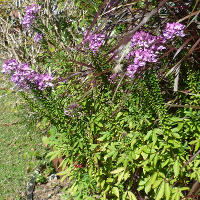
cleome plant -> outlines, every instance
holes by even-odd
[[[108,0],[100,1],[90,1],[90,6],[84,1],[78,0],[74,1],[66,0],[47,1],[45,0],[20,4],[20,5],[9,4],[0,12],[1,38],[1,56],[5,61],[2,67],[1,72],[10,78],[16,84],[16,88],[26,101],[30,108],[46,126],[48,134],[43,136],[43,143],[52,149],[47,156],[51,162],[56,158],[61,158],[59,175],[63,181],[69,181],[69,187],[65,188],[65,194],[64,199],[101,199],[140,200],[144,199],[155,200],[164,199],[168,200],[193,199],[199,197],[200,187],[200,105],[199,83],[200,71],[198,66],[200,37],[198,27],[199,1],[172,1],[146,1],[142,0],[136,1],[129,0],[117,1]]]

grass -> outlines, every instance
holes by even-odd
[[[10,85],[4,76],[0,75],[0,200],[23,199],[27,181],[29,176],[38,165],[40,164],[41,160],[35,158],[41,157],[45,151],[42,145],[41,140],[42,134],[36,130],[36,126],[27,122],[28,116],[26,108],[22,109],[24,110],[18,108],[17,104],[22,104],[24,102],[18,101],[19,97],[17,92],[12,91],[9,87]]]

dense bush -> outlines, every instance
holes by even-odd
[[[138,1],[91,1],[90,7],[83,1],[40,1],[39,6],[34,4],[18,8],[14,13],[8,8],[1,13],[1,24],[2,52],[10,52],[4,59],[8,59],[2,67],[2,72],[7,73],[16,84],[22,95],[29,105],[32,112],[36,114],[49,131],[48,135],[42,139],[53,150],[47,155],[52,160],[57,157],[62,158],[60,174],[63,180],[67,179],[70,183],[70,187],[66,189],[66,198],[83,199],[176,199],[190,198],[198,194],[198,188],[194,188],[200,181],[200,115],[199,108],[200,93],[198,61],[199,45],[200,40],[198,25],[198,1],[187,2],[183,1]]]

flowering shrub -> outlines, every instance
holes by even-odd
[[[3,32],[7,43],[2,45],[10,54],[2,67],[2,72],[9,75],[12,81],[21,89],[26,89],[21,92],[33,112],[39,113],[42,119],[48,122],[48,137],[44,136],[44,142],[53,149],[48,155],[51,161],[57,157],[64,158],[60,164],[62,180],[68,178],[70,185],[66,190],[66,199],[141,199],[168,199],[172,200],[186,198],[197,193],[191,189],[194,182],[199,181],[200,173],[199,168],[200,160],[199,139],[200,135],[199,112],[199,76],[200,72],[197,68],[199,36],[189,35],[196,30],[189,30],[189,26],[185,27],[185,18],[189,20],[190,12],[196,12],[193,4],[184,10],[178,5],[174,11],[179,18],[186,16],[180,23],[172,17],[171,13],[178,1],[174,2],[162,1],[157,5],[156,1],[151,2],[147,1],[108,1],[104,0],[102,6],[100,1],[93,2],[86,13],[82,9],[88,2],[74,1],[56,2],[48,7],[48,2],[41,1],[39,6],[34,4],[26,8],[23,22],[24,26],[17,29],[20,34],[16,34],[16,29]],[[178,92],[172,92],[173,84],[180,87]],[[96,8],[100,9],[95,16],[92,16]],[[179,76],[184,77],[179,84],[177,80]],[[172,70],[176,72],[175,78],[171,75]],[[115,71],[116,66],[121,66],[120,70]],[[37,14],[37,23],[33,25]],[[23,30],[32,27],[28,32]],[[69,14],[72,9],[74,14]],[[10,39],[13,30],[14,33]],[[173,67],[169,68],[172,63]]]

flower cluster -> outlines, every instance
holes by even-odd
[[[133,78],[138,69],[145,66],[147,62],[157,62],[157,58],[159,51],[160,51],[166,48],[163,45],[163,44],[165,40],[162,38],[158,36],[154,36],[144,31],[140,31],[135,33],[131,41],[132,51],[128,54],[126,58],[129,60],[130,58],[134,57],[133,62],[127,68],[127,76],[130,76],[128,77]]]
[[[89,33],[87,37],[87,32],[85,32],[84,35],[84,39],[82,43],[85,44],[85,43],[89,43],[89,49],[90,49],[94,52],[92,53],[96,53],[98,50],[101,45],[102,47],[102,43],[103,44],[105,39],[105,35],[103,34],[97,34]]]
[[[185,27],[185,26],[179,23],[175,23],[176,22],[172,23],[167,23],[166,27],[163,33],[163,36],[167,39],[172,39],[176,36],[184,37],[185,35],[183,31],[183,30]]]
[[[25,14],[26,13],[22,21],[22,25],[26,28],[28,28],[32,25],[33,21],[34,20],[36,15],[39,11],[41,8],[41,6],[37,6],[36,4],[31,4],[33,5],[29,5],[25,10]]]
[[[52,75],[48,74],[40,74],[31,69],[28,65],[28,64],[23,63],[20,65],[15,59],[11,59],[11,60],[4,61],[6,62],[2,65],[2,69],[1,72],[4,73],[11,74],[11,79],[18,87],[22,89],[29,90],[30,88],[30,84],[32,84],[37,88],[40,90],[43,90],[47,88],[48,87],[52,87],[54,86],[52,82],[53,78]]]
[[[33,38],[35,42],[39,43],[38,42],[43,38],[43,35],[39,33],[36,33]]]
[[[166,48],[164,45],[168,40],[172,39],[176,36],[180,36],[181,37],[185,36],[183,32],[184,27],[185,26],[179,23],[167,23],[166,27],[162,36],[155,36],[143,31],[136,32],[133,36],[131,42],[132,51],[126,56],[127,60],[130,61],[133,57],[133,62],[127,67],[127,71],[126,75],[130,77],[130,78],[134,78],[136,72],[140,69],[145,66],[147,62],[153,63],[157,62],[159,53]]]

